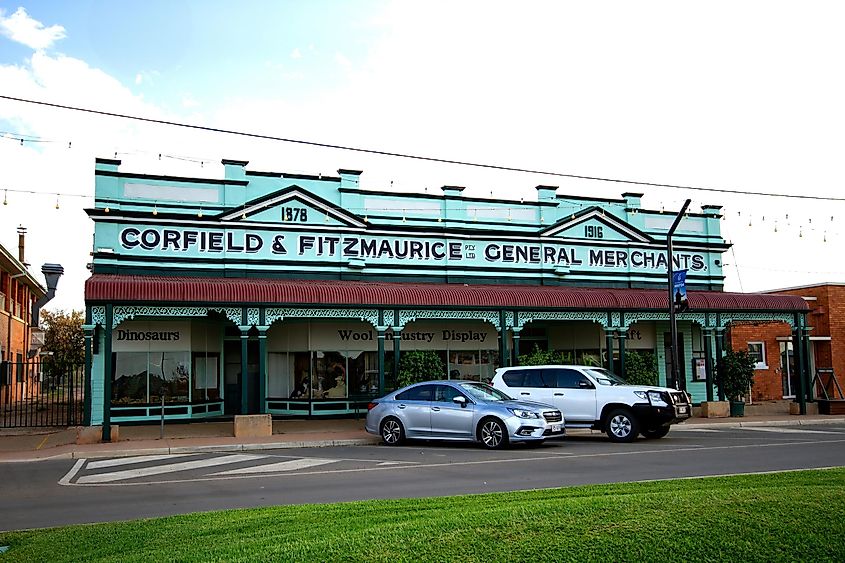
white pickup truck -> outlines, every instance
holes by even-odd
[[[692,407],[689,395],[682,391],[662,387],[629,385],[606,369],[575,365],[545,365],[541,366],[517,366],[497,369],[492,382],[493,387],[517,399],[534,401],[552,405],[562,410],[566,428],[591,428],[605,431],[611,440],[619,442],[631,442],[640,434],[647,438],[663,438],[669,431],[670,425],[685,420],[691,416]]]

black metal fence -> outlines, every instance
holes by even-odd
[[[76,366],[62,370],[60,374],[53,374],[39,361],[26,361],[22,362],[0,362],[0,428],[48,427],[53,426],[70,426],[82,424],[84,401],[84,366]]]

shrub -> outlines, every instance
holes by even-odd
[[[536,344],[530,354],[522,355],[519,356],[519,366],[551,365],[573,364],[574,360],[571,352],[567,352],[547,350],[541,350]]]
[[[752,385],[756,361],[746,350],[735,351],[728,349],[719,362],[719,367],[716,374],[716,381],[729,401],[739,401],[749,390]]]
[[[400,356],[397,384],[399,388],[418,382],[434,379],[442,379],[445,375],[445,367],[436,352],[428,350],[415,350],[413,351],[403,352]]]
[[[629,383],[635,385],[644,385],[657,386],[659,379],[657,358],[653,351],[632,351],[625,351],[625,380]]]

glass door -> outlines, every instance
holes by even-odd
[[[798,387],[797,373],[792,341],[779,341],[780,349],[780,364],[782,378],[783,398],[795,398]]]

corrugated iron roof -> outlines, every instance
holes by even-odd
[[[314,280],[105,275],[97,274],[88,279],[85,288],[86,301],[91,302],[158,303],[260,304],[288,304],[374,306],[421,306],[539,308],[605,310],[663,310],[667,308],[667,294],[666,290],[591,288],[583,288],[559,286],[481,285]],[[710,310],[807,311],[809,307],[801,297],[789,295],[755,294],[697,291],[688,291],[689,308],[694,311]]]

